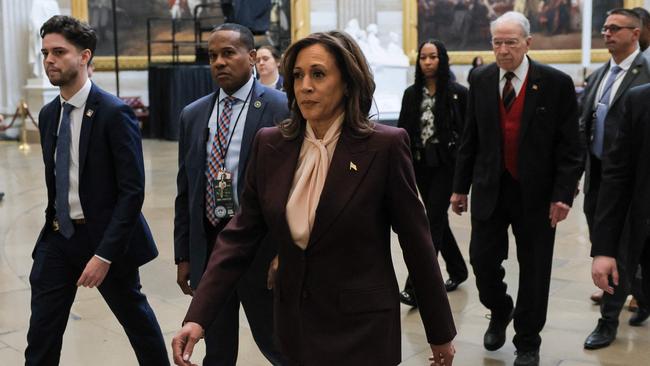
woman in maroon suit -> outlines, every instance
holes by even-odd
[[[390,251],[391,227],[397,233],[414,286],[428,341],[432,346],[432,365],[452,365],[455,350],[451,342],[456,332],[423,207],[418,198],[410,155],[408,134],[403,130],[371,123],[367,118],[375,86],[367,63],[357,44],[342,32],[313,33],[289,47],[284,61],[285,88],[293,117],[275,128],[262,129],[256,137],[241,201],[241,209],[218,237],[207,268],[186,316],[183,329],[175,336],[172,344],[176,365],[189,365],[193,347],[217,313],[254,257],[259,242],[267,236],[278,244],[279,263],[274,283],[275,299],[275,331],[281,349],[289,363],[297,365],[397,365],[401,360],[399,291]]]

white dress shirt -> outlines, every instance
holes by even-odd
[[[80,134],[82,125],[83,115],[87,99],[91,89],[92,84],[89,78],[77,93],[67,100],[60,96],[61,105],[67,103],[75,107],[70,113],[70,128],[71,136],[70,153],[69,176],[69,210],[71,219],[83,219],[84,216],[79,196],[79,154]],[[59,128],[63,113],[63,108],[62,106],[59,118]]]
[[[516,76],[512,78],[511,82],[516,95],[519,96],[519,94],[526,78],[529,68],[529,61],[527,55],[525,55],[521,63],[513,72]],[[503,95],[503,89],[507,80],[505,77],[505,75],[508,71],[504,69],[500,68],[499,87],[499,95]]]
[[[611,104],[611,102],[615,96],[627,72],[630,68],[635,58],[639,54],[640,50],[637,48],[632,54],[625,59],[618,65],[621,69],[617,75],[615,80],[611,87],[610,98],[607,104]],[[594,101],[594,110],[595,110],[603,94],[603,91],[606,81],[609,77],[611,70],[613,66],[617,65],[612,57],[609,62],[610,66],[608,70],[601,80],[596,97]]]
[[[233,198],[236,209],[239,205],[238,196],[238,176],[239,160],[244,130],[249,106],[253,97],[251,93],[255,77],[251,77],[248,82],[231,95],[238,99],[232,108],[232,112],[227,140],[232,139],[226,153],[225,166],[226,170],[232,174],[232,180]],[[217,122],[219,117],[217,113],[221,114],[224,107],[224,100],[228,95],[222,88],[218,92],[218,100],[215,104],[208,123],[209,133],[209,138],[206,144],[206,164],[211,155],[212,145],[217,129]]]
[[[79,196],[79,154],[80,134],[82,126],[84,110],[92,85],[91,79],[87,79],[83,87],[74,95],[67,101],[60,95],[61,109],[59,120],[59,129],[63,113],[63,103],[68,103],[75,107],[70,113],[70,128],[71,136],[70,153],[69,176],[69,211],[71,219],[83,219],[84,216]],[[97,255],[94,256],[111,265],[111,261]]]

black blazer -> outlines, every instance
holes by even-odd
[[[605,126],[603,146],[603,151],[607,151],[610,147],[616,135],[623,118],[622,111],[622,97],[630,88],[648,83],[650,82],[650,65],[643,53],[639,53],[628,70],[610,104],[605,121]],[[588,77],[581,104],[582,108],[580,120],[580,126],[582,142],[586,153],[585,162],[585,168],[584,193],[588,192],[591,179],[591,159],[590,146],[594,136],[595,129],[593,121],[595,98],[600,84],[609,69],[610,63],[607,62]]]
[[[93,83],[84,111],[79,146],[79,197],[91,240],[96,254],[113,262],[112,268],[140,266],[156,257],[158,253],[149,228],[141,212],[145,190],[145,176],[140,131],[133,111],[118,98],[102,90]],[[48,194],[48,202],[46,210],[46,222],[41,233],[40,240],[45,230],[50,227],[55,216],[55,166],[54,157],[61,106],[59,96],[42,108],[39,114],[39,126],[45,171],[45,176]]]
[[[569,76],[553,68],[529,59],[530,63],[523,114],[519,133],[518,170],[522,190],[524,210],[548,209],[550,202],[560,201],[571,205],[582,170],[584,156],[579,137],[576,97],[572,80]],[[453,192],[467,194],[472,186],[471,214],[478,219],[488,219],[496,206],[504,164],[502,133],[499,113],[499,68],[494,63],[476,69],[473,73],[469,92],[466,124],[458,151]]]
[[[650,100],[650,83],[630,89],[622,102],[624,111],[617,135],[610,149],[604,154],[602,178],[595,218],[591,255],[616,257],[619,252],[620,239],[629,209],[630,238],[629,242],[627,268],[635,268],[642,250],[650,233],[650,165],[647,160],[650,155],[650,110],[647,105]]]
[[[468,89],[457,83],[449,81],[449,90],[446,101],[436,100],[436,103],[448,103],[445,116],[436,116],[434,122],[436,129],[440,133],[436,135],[440,141],[439,145],[446,149],[446,155],[452,159],[444,159],[448,163],[453,164],[455,155],[461,134],[464,126]],[[411,152],[414,159],[423,154],[423,151],[433,146],[424,146],[421,140],[421,123],[420,119],[421,115],[420,107],[422,99],[422,90],[414,85],[411,85],[404,91],[400,113],[397,126],[403,128],[408,132],[411,143]]]
[[[207,243],[204,230],[205,194],[206,145],[208,136],[207,126],[217,98],[216,92],[199,99],[184,108],[180,114],[179,167],[177,178],[177,196],[175,202],[174,245],[175,258],[189,260],[191,268],[190,283],[193,288],[197,287],[203,273],[207,259]],[[279,91],[266,87],[256,80],[253,85],[251,97],[248,108],[239,156],[237,193],[240,197],[244,187],[245,172],[254,136],[260,128],[273,126],[289,116],[286,95]],[[259,280],[260,286],[265,287],[266,270],[276,251],[269,242],[269,247],[259,261],[265,265],[259,265],[259,273],[254,274]]]

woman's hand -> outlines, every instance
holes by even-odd
[[[448,342],[448,343],[440,345],[436,345],[430,344],[431,349],[433,355],[428,360],[433,362],[431,362],[431,366],[452,366],[453,360],[455,353],[455,349],[452,342]]]
[[[203,327],[197,323],[191,322],[187,322],[179,332],[174,337],[172,341],[172,345],[173,359],[175,364],[181,366],[188,366],[186,365],[196,366],[196,364],[191,363],[190,359],[194,347],[199,340],[203,337],[204,331]]]

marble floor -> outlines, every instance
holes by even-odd
[[[585,351],[582,346],[585,337],[595,326],[599,313],[587,298],[594,289],[590,277],[589,243],[586,234],[586,224],[579,208],[582,203],[580,198],[566,221],[560,224],[557,235],[547,324],[542,334],[541,365],[583,366],[590,365],[650,365],[650,324],[635,328],[626,325],[631,313],[623,311],[617,339],[609,348],[596,351]],[[30,254],[43,221],[46,196],[40,147],[32,144],[29,152],[20,151],[16,143],[0,142],[0,190],[7,193],[0,205],[0,365],[17,365],[22,363],[29,317],[30,292],[28,278],[32,262]],[[177,144],[172,142],[145,140],[144,147],[147,181],[144,213],[152,229],[160,251],[159,258],[141,268],[143,288],[158,317],[168,345],[180,324],[190,299],[182,294],[175,282],[175,267],[173,263],[173,205],[175,186]],[[81,288],[71,311],[60,360],[62,365],[137,365],[135,357],[122,330],[97,291]],[[486,310],[479,302],[473,278],[448,295],[459,333],[456,339],[457,354],[454,365],[510,366],[514,359],[514,347],[511,342],[514,332],[511,324],[508,329],[509,341],[499,351],[489,352],[482,347],[482,337],[487,325]],[[427,365],[428,350],[418,312],[402,306],[402,331],[403,366]],[[245,317],[241,313],[239,365],[251,366],[268,364],[254,345]],[[470,226],[467,215],[460,217],[453,215],[451,222],[463,253],[467,259]],[[510,292],[515,291],[519,269],[516,260],[505,261]],[[393,245],[395,268],[401,284],[405,278],[406,271],[398,244],[395,239]],[[199,360],[203,352],[202,342],[193,358]],[[513,244],[510,257],[515,258]]]

